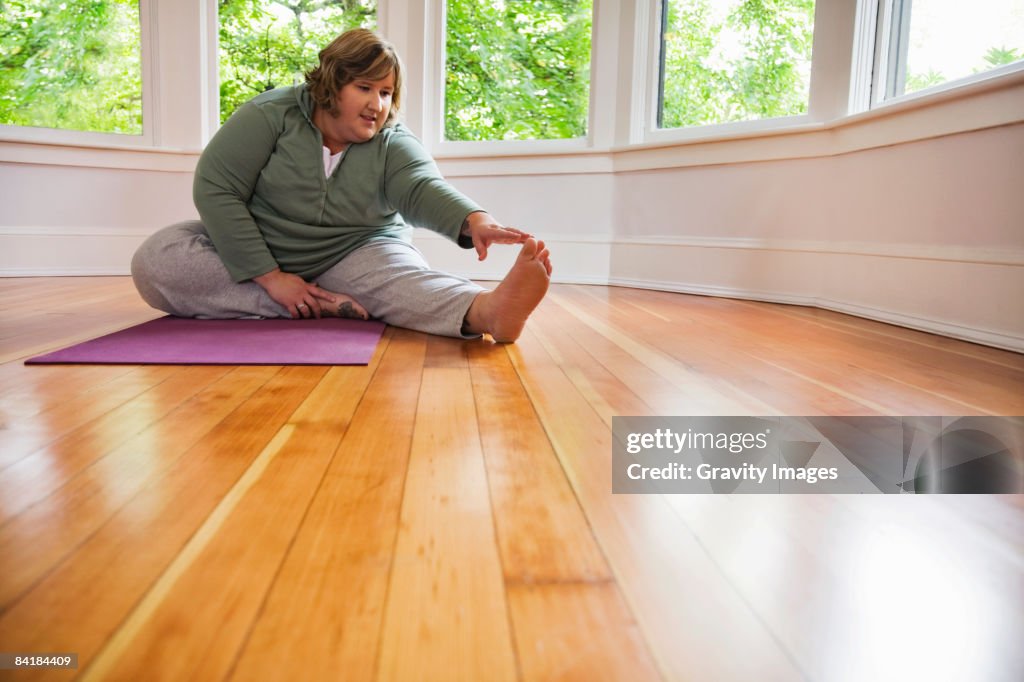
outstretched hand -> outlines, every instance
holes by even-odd
[[[481,211],[469,215],[463,225],[462,233],[470,238],[481,262],[486,258],[489,246],[493,244],[510,244],[525,243],[532,235],[516,228],[503,226],[487,213]]]

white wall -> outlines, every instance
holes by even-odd
[[[534,230],[550,242],[558,280],[596,282],[823,307],[1024,352],[1024,127],[1024,79],[1018,77],[995,88],[982,86],[969,94],[918,102],[823,126],[811,126],[791,133],[761,134],[542,159],[529,175],[527,159],[493,161],[445,157],[440,164],[458,186],[488,198],[487,206],[500,218]],[[427,243],[436,266],[494,278],[503,273],[504,260],[489,268],[467,265],[461,253]],[[559,169],[562,174],[540,175],[546,167]]]
[[[162,226],[198,215],[191,203],[192,171],[168,171],[62,166],[21,163],[0,163],[0,184],[4,195],[0,212],[0,275],[81,275],[126,274],[131,255],[143,238]]]
[[[433,144],[444,175],[506,223],[532,230],[550,243],[557,281],[616,284],[821,306],[1024,352],[1024,142],[1024,74],[1018,73],[851,117],[810,121],[786,129],[732,128],[715,138],[680,135],[645,139],[636,119],[644,110],[620,99],[644,50],[631,37],[628,21],[643,4],[600,2],[596,32],[628,52],[617,62],[600,57],[595,62],[594,130],[586,145],[518,149],[496,156],[446,144]],[[151,135],[158,147],[118,147],[0,139],[0,275],[126,274],[132,250],[154,229],[196,215],[191,203],[191,176],[210,117],[208,97],[197,95],[174,104],[176,113]],[[515,250],[497,248],[486,262],[425,231],[416,240],[435,266],[482,279],[501,277]],[[158,4],[161,13],[181,12],[159,25],[176,27],[176,48],[199,51],[209,36],[210,0]],[[431,38],[393,2],[383,15],[403,53],[431,54]],[[428,87],[407,91],[409,123],[430,128]],[[436,79],[425,59],[406,57],[412,72]],[[173,54],[152,55],[153,69],[173,70]],[[188,69],[208,75],[210,65],[199,60]],[[436,16],[438,2],[429,0],[422,12]]]
[[[556,280],[583,283],[607,284],[610,270],[610,251],[614,238],[616,179],[611,172],[598,174],[576,174],[450,177],[454,185],[487,209],[502,223],[529,231],[545,241],[556,257]],[[508,247],[492,248],[486,261],[478,262],[474,251],[462,250],[441,237],[425,230],[417,230],[416,242],[432,264],[473,278],[500,279],[511,265],[516,249]]]
[[[697,165],[686,165],[687,145],[651,151],[653,168],[614,170],[622,156],[612,153],[544,160],[511,161],[442,159],[440,164],[455,185],[491,210],[501,221],[530,230],[549,241],[559,281],[615,284],[820,306],[1006,348],[1024,350],[1024,148],[1024,124],[1013,124],[836,154],[818,153],[806,157],[712,163],[702,155]],[[161,226],[196,216],[191,203],[191,170],[195,153],[166,154],[136,165],[163,166],[160,170],[139,170],[122,158],[89,164],[69,157],[83,150],[67,149],[43,162],[29,162],[8,143],[6,159],[0,161],[0,275],[126,274],[131,252],[144,237]],[[513,249],[495,249],[486,263],[440,238],[423,231],[416,240],[435,266],[482,279],[500,278],[512,259]],[[664,168],[666,155],[683,166]]]
[[[617,240],[613,250],[610,281],[628,285],[821,306],[1004,347],[1022,349],[1024,319],[1024,125],[1020,124],[826,157],[625,173],[617,177]]]

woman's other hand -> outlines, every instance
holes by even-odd
[[[488,249],[491,244],[513,244],[522,243],[534,236],[516,228],[503,226],[487,213],[481,211],[470,214],[466,219],[462,227],[462,234],[470,237],[481,261],[486,258]]]
[[[264,288],[272,299],[287,309],[293,319],[314,317],[319,319],[323,313],[322,306],[334,302],[331,294],[321,289],[315,284],[307,282],[297,275],[275,270],[252,279]]]

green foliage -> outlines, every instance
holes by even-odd
[[[1024,59],[1024,49],[1001,47],[991,47],[982,58],[981,62],[970,71],[974,73],[981,73],[997,67],[1013,63]],[[944,83],[951,78],[933,68],[929,68],[926,73],[908,73],[903,93],[910,93]]]
[[[584,137],[587,131],[593,0],[447,0],[445,137],[450,140],[558,139]],[[0,0],[0,123],[131,134],[142,133],[139,0]],[[663,88],[659,125],[669,128],[801,114],[807,112],[815,0],[666,0],[666,28],[662,53]],[[318,51],[342,31],[355,27],[376,28],[376,0],[218,0],[221,121],[240,105],[265,89],[301,82],[304,72],[316,64]],[[1024,59],[1024,47],[991,47],[976,72]],[[948,77],[933,69],[907,74],[906,93],[943,83]]]
[[[1024,49],[1018,50],[1015,48],[1008,48],[1004,46],[990,48],[984,57],[986,65],[985,69],[992,68],[1008,64],[1024,59]]]
[[[929,69],[926,73],[911,73],[907,75],[906,81],[904,87],[904,93],[914,92],[946,82],[947,78],[943,74],[933,69]]]
[[[709,0],[668,0],[662,59],[663,89],[660,123],[665,128],[692,126],[802,114],[807,112],[814,11],[814,0],[734,0],[726,13],[721,11],[722,3]]]
[[[591,46],[592,0],[448,0],[447,7],[445,114],[445,138],[451,140],[559,139],[585,136],[587,130]]]
[[[140,134],[142,130],[140,39],[138,0],[7,0],[0,4],[0,123],[18,125],[132,134]]]
[[[239,106],[261,92],[278,87],[292,85],[303,81],[303,74],[317,64],[319,51],[338,35],[351,28],[362,27],[376,30],[376,0],[219,0],[220,86],[220,102],[221,122],[225,121]]]

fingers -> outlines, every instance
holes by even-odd
[[[482,261],[486,258],[489,245],[491,241],[487,234],[475,233],[472,239],[474,247],[478,255],[478,260]]]
[[[300,302],[294,306],[293,318],[302,318],[306,319],[313,318],[319,319],[321,316],[321,307],[318,301],[312,297]]]
[[[306,295],[302,303],[305,307],[300,311],[304,313],[304,317],[314,317],[319,320],[324,314],[323,310],[324,304],[320,301],[332,302],[331,297],[315,283],[309,283],[306,288]]]
[[[509,227],[502,227],[496,236],[494,241],[499,241],[502,243],[522,243],[534,236],[531,234],[515,228]]]
[[[331,304],[334,300],[334,294],[321,288],[317,284],[312,284],[310,288],[310,293],[319,301],[324,301]]]
[[[486,259],[489,246],[494,243],[503,244],[512,244],[523,243],[534,236],[517,228],[497,226],[493,226],[485,230],[481,230],[474,234],[473,243],[478,255],[478,259],[482,261]]]
[[[320,319],[322,315],[322,305],[320,301],[324,296],[316,284],[309,284],[306,288],[305,294],[300,301],[295,304],[295,315],[292,317],[300,317],[306,319],[313,318]]]
[[[479,233],[480,238],[489,243],[521,243],[534,236],[531,234],[516,228],[495,226]]]

